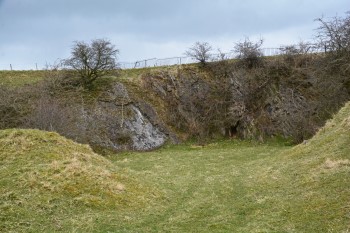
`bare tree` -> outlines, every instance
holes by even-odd
[[[311,49],[315,47],[315,45],[311,43],[303,42],[305,41],[300,41],[296,46],[295,44],[291,45],[281,46],[279,49],[284,53],[282,54],[289,55],[303,55],[308,54]]]
[[[334,52],[338,53],[345,54],[350,52],[350,12],[347,12],[347,16],[344,18],[337,16],[334,17],[329,20],[323,18],[319,18],[315,19],[321,24],[317,29],[316,39],[318,40],[320,47],[324,48],[326,52]]]
[[[263,39],[261,39],[257,42],[255,42],[251,41],[247,36],[244,41],[236,43],[234,47],[234,52],[238,54],[237,57],[239,59],[243,62],[243,64],[249,68],[252,68],[257,66],[261,64],[263,54],[261,50],[261,47],[263,43]]]
[[[117,55],[120,51],[113,46],[110,41],[103,39],[96,39],[91,42],[91,44],[88,44],[82,41],[76,41],[73,46],[70,58],[63,61],[63,63],[67,68],[72,69],[78,72],[82,83],[84,87],[88,87],[98,78],[105,75],[109,74],[117,68]]]
[[[206,42],[197,42],[190,48],[185,53],[185,55],[193,58],[198,61],[203,65],[208,61],[210,57],[210,53],[209,53],[212,49],[212,47]]]
[[[307,56],[313,49],[317,47],[315,44],[309,43],[302,41],[301,41],[296,45],[290,45],[282,46],[279,48],[281,51],[283,55],[284,59],[287,63],[292,65],[297,66],[305,65],[310,57],[311,56]]]

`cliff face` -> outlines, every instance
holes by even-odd
[[[91,137],[88,140],[93,144],[118,150],[149,150],[161,146],[167,139],[166,130],[162,130],[158,127],[155,124],[156,119],[143,113],[137,105],[139,104],[131,99],[127,90],[123,84],[119,83],[115,83],[112,87],[101,93],[93,105],[87,108],[87,112],[86,119],[88,119],[88,123],[86,127],[90,132]],[[94,128],[90,128],[93,124]]]
[[[272,136],[280,136],[292,139],[296,142],[300,142],[312,136],[320,126],[350,98],[349,89],[346,84],[350,79],[350,75],[346,72],[320,68],[318,64],[313,64],[306,67],[292,67],[285,64],[271,63],[261,68],[251,69],[240,68],[228,63],[209,65],[203,68],[184,68],[171,71],[151,72],[143,76],[140,86],[149,92],[149,96],[153,96],[153,100],[159,97],[167,110],[161,115],[166,124],[190,137],[198,137],[203,138],[220,136],[261,139]]]
[[[233,62],[210,63],[204,67],[192,65],[174,67],[129,71],[122,78],[106,77],[104,81],[96,84],[96,90],[82,90],[76,87],[70,88],[52,81],[51,77],[45,81],[14,90],[1,86],[0,116],[0,128],[18,127],[33,128],[57,132],[64,136],[82,143],[88,143],[95,148],[107,148],[115,150],[148,150],[156,148],[168,141],[175,142],[191,138],[202,140],[219,137],[239,137],[245,139],[256,139],[263,140],[268,137],[279,136],[292,139],[296,142],[300,142],[312,136],[350,97],[350,75],[347,63],[339,66],[334,66],[326,60],[318,59],[305,65],[292,65],[283,63],[279,57],[276,61],[269,61],[261,67],[250,69],[238,66]]]
[[[37,128],[50,131],[55,131],[78,142],[90,144],[94,148],[108,148],[114,150],[149,150],[161,146],[168,140],[169,136],[168,130],[157,123],[157,118],[155,113],[152,114],[152,108],[134,100],[129,96],[129,92],[123,84],[118,82],[114,82],[93,97],[88,94],[82,95],[77,91],[70,91],[67,93],[51,96],[45,93],[41,96],[34,99],[30,105],[34,107],[32,110],[25,118],[24,126],[28,128]]]

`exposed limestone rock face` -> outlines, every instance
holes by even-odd
[[[127,105],[131,103],[132,102],[129,96],[129,94],[127,90],[124,85],[120,83],[116,83],[109,89],[105,91],[98,97],[98,101],[103,102],[113,103],[117,105]]]
[[[87,128],[91,127],[90,132],[90,143],[109,148],[112,148],[118,150],[130,149],[135,150],[151,150],[164,144],[168,137],[163,131],[165,131],[165,129],[152,124],[152,119],[148,119],[140,110],[131,99],[127,90],[124,85],[120,83],[116,83],[113,87],[103,93],[99,96],[95,105],[88,112],[87,117],[90,123]],[[153,122],[157,121],[157,116],[153,114]]]
[[[144,116],[136,106],[131,105],[131,109],[133,113],[133,116],[129,117],[124,123],[126,131],[130,132],[131,138],[131,145],[132,149],[137,150],[149,150],[161,146],[166,140],[168,137],[155,126],[146,118]]]
[[[49,96],[45,96],[39,100],[32,112],[27,119],[27,128],[36,128],[49,131],[55,131],[66,137],[81,143],[87,143],[96,148],[107,148],[115,150],[150,150],[162,145],[170,138],[173,142],[174,137],[160,121],[156,113],[151,106],[144,103],[133,100],[125,86],[120,83],[114,83],[115,84],[102,92],[99,96],[88,103],[81,101],[79,97],[73,100],[69,98],[65,99],[53,98]]]

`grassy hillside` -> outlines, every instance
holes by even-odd
[[[6,71],[0,70],[0,85],[2,85],[12,87],[20,87],[29,84],[34,84],[39,82],[43,80],[46,76],[50,77],[50,70],[40,70],[36,71],[32,70],[18,71]],[[163,68],[145,68],[141,69],[135,69],[123,70],[119,71],[118,78],[120,80],[126,80],[124,79],[131,80],[137,78],[141,74],[147,72],[151,70],[156,70],[161,69]],[[110,77],[108,78],[112,79],[114,78]],[[103,85],[103,81],[101,81],[102,83]],[[98,79],[97,82],[99,81]]]
[[[145,153],[125,153],[104,158],[94,153],[86,146],[79,145],[56,134],[32,130],[8,130],[0,131],[0,221],[0,230],[4,232],[51,232],[55,231],[74,232],[247,232],[349,232],[350,225],[350,102],[309,141],[295,147],[286,146],[281,142],[272,142],[263,144],[233,140],[217,142],[204,146],[190,145],[170,146],[156,151]]]
[[[0,71],[0,85],[4,85],[12,87],[19,87],[27,84],[31,84],[36,83],[40,81],[44,78],[45,74],[46,71],[41,70],[39,71]]]
[[[125,210],[144,207],[156,194],[150,189],[137,182],[123,173],[116,173],[113,165],[106,159],[92,152],[90,147],[78,144],[64,138],[55,133],[51,133],[34,130],[2,130],[0,134],[0,226],[0,232],[50,232],[61,230],[65,232],[77,229],[84,232],[90,231],[99,222],[104,223],[103,215],[107,212],[118,212]]]

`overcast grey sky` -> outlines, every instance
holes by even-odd
[[[210,43],[215,49],[220,47],[222,51],[230,51],[235,43],[247,36],[254,40],[261,37],[265,40],[263,47],[277,47],[281,45],[297,43],[301,40],[311,40],[317,25],[314,19],[321,16],[330,17],[341,15],[350,10],[350,0],[0,0],[0,69],[8,69],[11,63],[15,69],[27,68],[35,68],[35,62],[41,68],[47,63],[52,64],[58,59],[69,58],[72,42],[76,40],[90,41],[97,38],[107,38],[120,49],[119,61],[133,61],[155,57],[160,58],[178,56],[182,56],[185,50],[197,41],[205,41]]]

